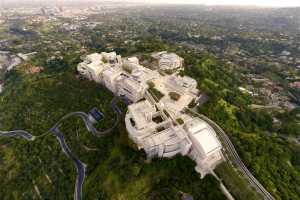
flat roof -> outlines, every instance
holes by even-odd
[[[129,106],[128,107],[129,112],[130,112],[133,119],[135,123],[135,125],[137,129],[141,129],[145,128],[148,124],[149,122],[147,116],[148,116],[155,112],[155,108],[147,101],[141,101],[141,102],[133,104]]]
[[[153,135],[152,134],[152,138],[154,142],[154,143],[158,145],[158,144],[165,143],[165,145],[172,145],[177,143],[180,142],[180,138],[177,135],[175,130],[171,128],[168,128],[160,132]]]
[[[98,62],[102,61],[102,55],[98,53],[92,53],[94,54],[90,54],[86,56],[86,59],[90,61],[91,62]]]

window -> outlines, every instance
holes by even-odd
[[[135,126],[135,122],[131,117],[130,119],[131,124],[134,128]]]
[[[161,126],[162,127],[157,127],[156,130],[157,132],[161,132],[165,130],[165,127]]]

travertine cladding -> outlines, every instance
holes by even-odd
[[[126,127],[130,137],[137,145],[139,149],[143,149],[147,154],[148,158],[161,157],[170,158],[178,154],[188,156],[196,162],[196,171],[200,173],[202,178],[209,173],[220,163],[224,160],[222,152],[222,147],[215,132],[207,123],[200,119],[191,116],[184,112],[184,109],[193,101],[197,102],[199,95],[199,91],[197,88],[197,83],[194,79],[185,76],[181,77],[175,73],[171,75],[167,75],[157,71],[148,69],[141,65],[137,57],[127,58],[123,59],[114,52],[108,53],[104,52],[100,54],[96,53],[86,56],[85,60],[78,65],[78,71],[81,75],[104,85],[111,91],[117,95],[125,97],[133,103],[128,106],[128,111],[125,118]],[[173,53],[161,52],[152,54],[153,57],[159,60],[158,65],[158,69],[182,69],[183,59]],[[159,98],[154,93],[159,92],[162,96]]]

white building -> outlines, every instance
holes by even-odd
[[[220,163],[224,160],[222,152],[222,147],[214,130],[205,122],[199,119],[188,116],[183,116],[182,124],[178,124],[174,125],[173,120],[169,118],[160,111],[147,100],[133,104],[128,107],[128,112],[126,115],[125,120],[126,128],[129,134],[129,136],[137,145],[139,149],[144,149],[149,159],[150,158],[158,157],[163,158],[171,158],[178,154],[187,155],[197,163],[196,171],[200,173],[202,178],[209,173]]]
[[[164,96],[160,99],[160,104],[168,109],[169,113],[170,114],[174,117],[179,114],[186,107],[193,101],[197,101],[199,97],[200,92],[197,88],[197,83],[194,79],[185,76],[183,77],[176,75],[165,75],[158,79],[154,79],[152,82],[154,83],[156,90],[160,91]],[[176,93],[179,97],[179,98],[174,100],[174,99],[170,97],[171,92],[172,93]]]
[[[203,177],[207,174],[211,172],[214,168],[224,160],[222,152],[222,146],[218,139],[216,134],[212,127],[210,127],[207,123],[202,120],[198,118],[195,118],[188,122],[184,124],[184,128],[187,132],[189,137],[193,144],[189,156],[197,162],[196,171],[200,173]]]
[[[200,173],[202,177],[211,172],[218,164],[224,160],[222,152],[222,147],[213,129],[205,122],[197,118],[195,118],[183,112],[186,107],[193,101],[198,99],[200,94],[195,80],[189,77],[176,75],[162,75],[155,70],[151,70],[140,65],[138,58],[134,57],[123,59],[114,52],[110,53],[92,54],[85,58],[84,62],[78,65],[78,69],[79,73],[89,79],[101,83],[118,96],[124,96],[133,103],[128,106],[128,111],[125,117],[126,128],[129,134],[129,138],[135,142],[139,149],[143,149],[146,153],[149,159],[156,157],[165,158],[171,158],[177,154],[188,156],[196,162],[196,171]],[[162,68],[175,69],[182,67],[182,60],[173,54],[168,54],[165,52],[153,55],[158,58],[163,59],[175,60],[166,62],[162,61]],[[162,94],[160,99],[150,92],[149,80],[153,83],[151,89]]]
[[[167,53],[166,51],[162,51],[164,52],[161,52],[153,54],[152,55],[153,58],[158,59],[158,65],[159,69],[164,70],[178,70],[183,68],[183,63],[184,59],[178,56],[177,54],[173,53]]]
[[[124,96],[129,100],[133,102],[136,102],[144,98],[145,91],[148,89],[148,86],[145,84],[140,83],[137,81],[131,78],[124,78],[123,80],[118,82],[118,96]]]
[[[104,71],[103,70],[102,77],[103,78],[102,82],[109,90],[116,94],[118,90],[117,85],[118,81],[120,81],[126,77],[128,77],[130,76],[119,67],[112,67],[114,68],[109,68]]]
[[[185,132],[179,127],[176,127],[172,126],[168,128],[154,134],[152,134],[144,139],[143,142],[144,145],[143,148],[147,154],[148,157],[151,158],[158,157],[163,158],[163,157],[167,158],[171,158],[179,154],[183,155],[183,156],[187,155],[192,145],[191,141],[185,136]]]
[[[187,154],[191,146],[191,142],[185,135],[184,131],[181,127],[177,127],[173,126],[172,121],[160,111],[158,111],[154,105],[149,102],[150,101],[145,100],[138,103],[133,104],[128,107],[128,113],[126,114],[125,121],[126,127],[130,137],[137,145],[139,149],[144,149],[147,154],[148,158],[161,157],[165,157],[169,158],[174,156],[178,154],[185,155]]]
[[[138,69],[137,69],[133,71],[132,71],[131,75],[133,79],[134,79],[140,83],[146,84],[150,81],[156,80],[161,78],[160,74],[156,71],[153,71],[147,68],[143,67]]]
[[[111,53],[102,52],[101,54],[103,57],[103,61],[108,63],[111,64],[121,63],[122,62],[121,57],[122,56],[117,55],[116,52],[109,52]]]
[[[103,57],[101,54],[95,53],[90,55],[89,55],[85,58],[84,62],[80,63],[77,68],[78,72],[83,76],[84,76],[90,80],[93,80],[99,83],[101,82],[101,75],[104,69],[106,69],[110,66],[105,65],[103,61]]]

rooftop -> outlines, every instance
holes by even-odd
[[[155,107],[150,104],[150,102],[146,101],[142,101],[137,103],[136,103],[129,106],[128,107],[129,112],[132,113],[132,116],[135,123],[135,127],[138,129],[142,129],[146,127],[148,123],[152,120],[152,114],[156,112],[156,111]]]
[[[191,121],[186,123],[185,125],[185,129],[189,132],[189,135],[193,141],[197,143],[196,148],[200,148],[206,156],[213,152],[220,149],[221,145],[216,136],[216,134],[212,128],[205,122],[199,119],[196,118]]]

